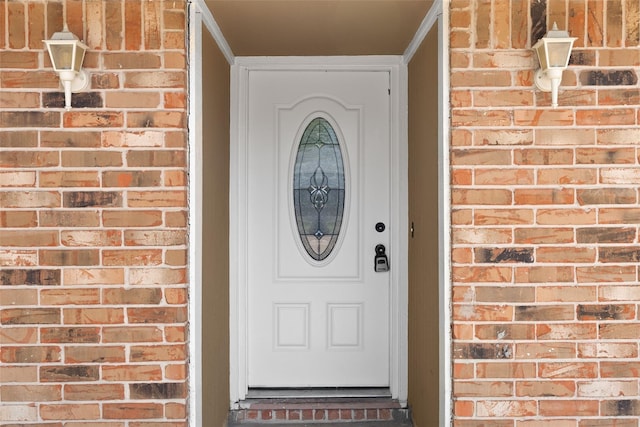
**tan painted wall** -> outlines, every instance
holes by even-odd
[[[232,50],[237,56],[336,55],[397,55],[403,53],[434,0],[382,0],[370,1],[316,0],[293,1],[287,0],[250,0],[236,1],[205,0],[213,14]]]
[[[415,232],[409,241],[409,402],[413,411],[414,425],[421,427],[438,426],[438,406],[439,399],[438,302],[438,196],[437,192],[438,172],[438,65],[437,57],[438,47],[437,28],[433,28],[425,39],[408,66],[409,78],[409,221],[414,223]]]
[[[203,160],[204,164],[203,185],[203,250],[202,254],[203,276],[203,329],[202,338],[203,360],[203,427],[224,426],[229,408],[229,260],[228,253],[229,229],[228,225],[229,191],[229,127],[230,67],[209,33],[203,27]]]

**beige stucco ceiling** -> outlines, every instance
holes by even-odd
[[[240,56],[321,55],[385,55],[402,54],[411,41],[424,17],[435,0],[205,0],[234,54]]]

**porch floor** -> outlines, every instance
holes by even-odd
[[[320,422],[291,422],[281,423],[269,421],[239,422],[229,422],[227,427],[246,427],[247,425],[258,426],[281,427],[309,427],[328,426],[336,425],[341,426],[346,424],[350,427],[411,427],[413,423],[409,420],[402,421],[390,420],[385,421],[366,421],[362,422],[352,421],[344,421],[332,422],[328,421]]]
[[[316,426],[341,425],[347,424],[356,427],[410,427],[412,423],[409,409],[401,407],[398,401],[387,397],[342,397],[332,396],[311,398],[307,396],[300,398],[251,398],[242,402],[240,409],[230,412],[228,426],[267,425],[274,427]]]

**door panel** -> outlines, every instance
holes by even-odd
[[[254,387],[389,386],[389,318],[390,272],[374,272],[375,246],[384,244],[390,255],[389,234],[394,224],[389,224],[390,173],[389,72],[361,71],[261,71],[251,70],[248,81],[248,195],[248,246],[248,384]],[[294,196],[294,175],[301,140],[309,126],[318,118],[330,125],[338,142],[344,167],[344,190],[337,189],[331,166],[304,167],[305,173],[299,175],[299,197],[309,197],[311,205],[305,204],[308,214],[324,215],[330,209],[338,213],[332,198],[339,191],[344,191],[343,215],[335,247],[324,260],[313,259],[302,241],[303,237],[322,245],[329,241],[319,227],[317,235],[300,236]],[[322,151],[332,138],[327,137],[317,144]],[[378,232],[375,226],[379,221],[387,225],[384,231]]]

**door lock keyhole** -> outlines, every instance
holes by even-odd
[[[374,272],[386,272],[390,270],[389,262],[388,258],[386,254],[386,247],[382,244],[378,244],[375,248],[376,254],[374,258]]]

